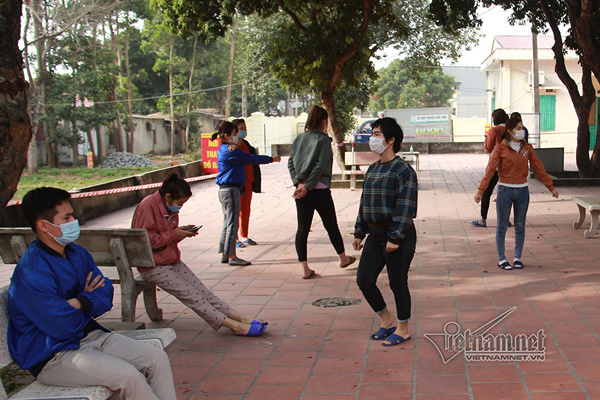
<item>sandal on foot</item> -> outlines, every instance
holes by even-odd
[[[253,320],[251,322],[252,325],[264,325],[264,326],[268,325],[268,322],[267,321]]]
[[[316,272],[313,270],[312,269],[308,276],[303,276],[302,279],[310,279],[316,276]]]
[[[485,221],[481,220],[475,220],[470,222],[471,225],[479,227],[485,227],[487,226]]]
[[[410,336],[406,338],[403,337],[395,334],[393,334],[386,338],[386,340],[390,343],[383,343],[382,341],[382,346],[387,347],[394,346],[402,343],[411,339],[411,337]]]
[[[230,259],[229,261],[229,265],[232,266],[244,266],[251,265],[251,262],[235,257],[237,258]]]
[[[247,247],[246,244],[242,243],[244,242],[238,241],[236,243],[236,247],[240,248],[244,248]]]
[[[504,270],[511,270],[512,268],[509,262],[508,261],[504,261],[504,262],[498,265],[498,267]]]
[[[264,324],[251,324],[250,327],[249,331],[245,334],[238,334],[238,336],[242,336],[255,337],[261,335],[266,329],[266,325]]]
[[[251,239],[249,237],[247,240],[243,241],[244,244],[249,245],[257,245],[257,243]]]
[[[371,340],[382,340],[388,337],[396,331],[396,326],[387,329],[382,327],[376,332],[371,335]]]
[[[352,255],[350,255],[349,257],[348,255],[349,261],[349,262],[345,264],[340,264],[340,268],[345,268],[351,265],[352,264],[356,261],[356,257]]]
[[[523,263],[521,261],[517,260],[518,261],[514,261],[513,266],[516,269],[522,269],[523,267]]]

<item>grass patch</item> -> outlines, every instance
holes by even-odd
[[[40,168],[36,174],[32,175],[28,175],[25,171],[20,179],[17,191],[13,199],[21,199],[30,190],[44,186],[49,186],[59,188],[66,190],[71,190],[126,177],[166,167],[163,165],[155,165],[150,167],[131,168],[123,167],[112,169],[88,168]]]

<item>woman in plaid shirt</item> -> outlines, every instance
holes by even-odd
[[[372,151],[379,155],[381,159],[369,167],[365,176],[359,210],[355,226],[353,246],[356,252],[363,248],[362,241],[368,234],[358,268],[357,283],[364,296],[381,321],[381,328],[371,336],[371,340],[383,340],[382,346],[393,346],[410,339],[408,324],[411,314],[411,299],[407,282],[409,268],[415,252],[416,242],[416,230],[413,222],[417,211],[417,179],[415,171],[409,164],[396,154],[400,149],[403,138],[402,129],[393,118],[382,118],[374,122],[369,144]],[[387,266],[390,287],[394,294],[396,306],[397,320],[390,312],[376,283],[383,266]]]

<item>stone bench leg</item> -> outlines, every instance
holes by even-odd
[[[590,229],[586,231],[584,231],[584,234],[585,238],[593,238],[597,230],[599,225],[598,220],[600,216],[600,211],[590,211],[591,217],[591,222]]]
[[[153,321],[163,321],[163,314],[162,309],[159,308],[157,302],[156,285],[152,285],[143,289],[143,294],[145,307],[149,317]]]
[[[580,205],[578,204],[577,204],[579,212],[579,219],[578,221],[573,223],[573,228],[575,229],[579,229],[582,225],[585,220],[586,213],[586,209]]]

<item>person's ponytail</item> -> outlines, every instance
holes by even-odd
[[[172,199],[179,199],[185,197],[190,197],[192,194],[191,189],[189,185],[185,180],[180,178],[176,173],[171,173],[165,178],[159,191],[159,192],[163,198],[167,193],[171,195]]]

